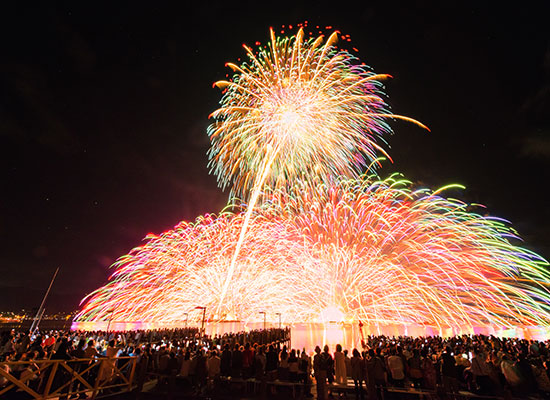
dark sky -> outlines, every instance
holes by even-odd
[[[431,134],[403,121],[392,123],[396,134],[389,138],[394,165],[387,165],[385,172],[399,170],[412,180],[431,187],[459,182],[468,189],[451,193],[466,201],[484,203],[491,213],[511,220],[524,238],[526,246],[550,258],[550,204],[546,193],[550,171],[550,40],[548,18],[550,7],[541,3],[515,2],[515,6],[477,5],[484,2],[413,2],[404,8],[392,2],[376,5],[341,2],[284,5],[272,2],[264,8],[257,2],[199,2],[191,8],[159,8],[155,5],[102,6],[97,3],[50,6],[50,2],[28,9],[1,7],[0,98],[0,244],[0,310],[37,307],[56,266],[62,267],[46,309],[68,311],[75,309],[82,297],[107,281],[110,264],[138,244],[148,232],[159,233],[200,214],[219,211],[228,199],[208,173],[206,153],[209,143],[206,133],[209,113],[216,108],[221,95],[211,84],[228,73],[223,63],[243,57],[242,43],[267,42],[269,28],[309,21],[309,26],[331,26],[352,37],[347,47],[357,47],[359,57],[376,71],[395,76],[386,86],[393,112],[417,118],[431,128]]]

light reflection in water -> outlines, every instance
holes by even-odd
[[[350,351],[354,348],[361,349],[361,343],[362,335],[375,335],[398,336],[402,335],[419,336],[432,336],[436,335],[449,336],[464,334],[478,334],[493,335],[501,337],[514,337],[539,340],[546,340],[550,338],[550,329],[538,327],[518,327],[510,329],[496,329],[491,327],[467,328],[459,332],[448,329],[441,329],[421,326],[375,325],[364,325],[361,330],[358,323],[296,323],[291,325],[291,347],[297,349],[305,348],[307,353],[312,353],[316,345],[323,347],[326,343],[333,353],[336,344],[341,344],[343,348]],[[206,322],[205,329],[207,335],[222,335],[226,333],[263,329],[263,322],[246,323],[238,322]],[[121,322],[113,321],[110,325],[110,331],[117,331],[143,329],[153,329],[162,327],[183,328],[182,324],[172,325],[138,322]],[[108,321],[101,322],[73,322],[72,330],[107,330]],[[267,322],[266,329],[279,327],[278,323]]]

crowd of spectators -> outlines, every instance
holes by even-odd
[[[456,393],[461,390],[483,395],[526,397],[536,395],[545,398],[550,398],[550,354],[547,342],[540,341],[479,335],[463,335],[448,338],[436,337],[403,337],[369,336],[364,340],[362,352],[354,349],[350,359],[337,348],[331,363],[326,345],[323,354],[318,347],[316,357],[320,365],[328,358],[328,365],[336,366],[326,368],[329,382],[343,375],[342,366],[345,366],[345,374],[354,380],[356,391],[356,398],[364,397],[362,382],[366,383],[370,398],[381,398],[388,387],[427,390],[441,393]],[[329,376],[335,373],[335,378]],[[322,393],[323,389],[317,388]]]
[[[533,395],[550,396],[550,353],[547,342],[478,335],[466,335],[447,338],[435,337],[403,337],[367,336],[359,349],[343,350],[339,344],[333,349],[316,347],[313,353],[289,348],[289,329],[277,329],[236,333],[210,337],[200,336],[198,329],[185,329],[118,332],[53,332],[31,335],[24,333],[4,332],[0,339],[0,367],[20,379],[39,380],[39,367],[32,362],[47,359],[110,359],[123,356],[137,356],[136,380],[143,383],[147,377],[155,377],[160,384],[167,384],[170,378],[178,378],[198,393],[215,388],[223,381],[243,381],[250,379],[264,383],[264,391],[268,382],[292,382],[300,386],[306,396],[310,396],[311,377],[315,378],[317,398],[323,399],[346,387],[349,379],[354,382],[356,399],[388,398],[388,388],[405,388],[437,392],[456,393],[461,389],[480,394],[503,396],[510,395],[518,397]],[[12,361],[30,361],[19,371]],[[0,378],[0,388],[7,383],[6,379]]]
[[[70,360],[75,369],[84,369],[76,366],[82,360],[82,365],[89,365],[90,358],[103,362],[102,368],[95,372],[92,380],[108,381],[114,374],[114,366],[117,358],[128,356],[137,358],[136,378],[142,385],[147,376],[154,375],[158,376],[179,375],[186,378],[199,389],[203,387],[207,377],[218,377],[221,371],[215,372],[217,354],[223,355],[222,347],[234,349],[243,347],[242,368],[247,372],[250,343],[254,343],[255,354],[266,344],[280,347],[281,343],[289,341],[290,329],[257,330],[212,336],[200,335],[197,328],[178,329],[139,330],[120,332],[86,331],[61,331],[37,332],[30,334],[25,332],[5,331],[0,334],[0,368],[25,383],[34,390],[42,388],[45,380],[40,377],[41,367],[46,360]],[[0,376],[0,389],[10,383],[7,378]],[[68,376],[59,372],[55,378],[56,382]],[[237,365],[237,355],[231,365],[236,371]],[[223,368],[220,361],[218,369]]]

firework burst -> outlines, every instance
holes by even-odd
[[[346,318],[365,321],[370,324],[414,324],[455,328],[481,326],[548,325],[550,306],[548,263],[538,255],[510,243],[520,239],[507,222],[498,218],[483,216],[471,210],[482,208],[441,196],[440,191],[411,190],[411,184],[397,174],[383,181],[373,176],[365,179],[341,180],[331,185],[322,184],[312,189],[310,185],[299,185],[290,193],[283,191],[276,192],[271,203],[272,212],[284,220],[292,220],[314,246],[313,254],[321,268],[327,268],[322,274],[325,278],[312,298],[325,299],[319,308],[333,307],[339,309]]]
[[[477,213],[480,208],[444,196],[442,190],[413,189],[411,183],[396,174],[382,181],[376,175],[360,176],[367,163],[378,164],[377,155],[386,151],[375,142],[392,131],[385,121],[389,118],[411,119],[388,113],[380,81],[387,76],[374,74],[351,55],[334,47],[337,36],[305,40],[301,29],[294,38],[276,38],[272,30],[270,44],[256,53],[245,46],[250,61],[241,65],[228,64],[236,72],[231,80],[216,82],[225,91],[220,108],[212,114],[214,121],[208,131],[211,141],[210,166],[223,188],[230,187],[232,197],[245,200],[230,212],[200,217],[193,223],[184,222],[159,236],[149,235],[145,243],[117,261],[110,282],[84,299],[77,321],[130,321],[176,323],[200,302],[211,320],[256,320],[259,312],[283,314],[287,322],[320,322],[335,316],[344,321],[362,321],[372,325],[418,325],[467,331],[473,327],[533,325],[550,326],[550,301],[548,264],[543,258],[515,244],[519,237],[506,221]]]
[[[230,265],[244,219],[243,214],[224,213],[218,216],[208,215],[199,218],[193,223],[182,222],[173,229],[160,235],[150,235],[145,238],[146,243],[118,260],[113,266],[115,270],[108,284],[92,293],[84,300],[86,304],[76,320],[99,321],[108,319],[113,311],[113,318],[118,321],[136,321],[165,323],[182,322],[182,315],[193,309],[198,302],[207,307],[209,318],[247,320],[263,309],[278,309],[293,310],[292,315],[302,318],[303,310],[307,310],[306,298],[295,304],[294,299],[286,296],[286,300],[273,295],[262,296],[262,294],[286,293],[288,289],[288,274],[300,276],[302,266],[312,262],[312,257],[308,253],[308,247],[296,228],[286,221],[271,220],[259,215],[252,218],[247,239],[237,263],[237,269],[219,315],[214,315],[225,285],[225,276]]]
[[[208,307],[209,319],[257,320],[259,310],[270,314],[283,313],[289,321],[319,322],[327,310],[337,310],[345,321],[362,321],[372,325],[418,325],[459,330],[482,326],[548,325],[550,318],[550,301],[548,265],[542,257],[510,243],[518,237],[506,222],[469,211],[469,205],[426,190],[411,190],[409,182],[395,175],[383,181],[373,177],[339,181],[331,185],[299,185],[291,192],[280,190],[266,194],[267,202],[254,213],[232,281],[221,310],[217,312],[227,270],[243,224],[243,214],[200,217],[195,224],[183,223],[160,236],[149,236],[146,244],[119,260],[110,283],[90,296],[78,319],[103,321],[116,306],[115,320],[181,322],[181,315],[195,306],[198,298]]]
[[[271,29],[271,43],[256,53],[245,45],[249,61],[239,65],[228,63],[235,73],[231,81],[219,81],[215,85],[225,90],[220,108],[211,114],[215,121],[208,130],[212,145],[209,153],[211,170],[217,175],[222,188],[230,187],[233,195],[245,199],[255,186],[277,188],[287,187],[297,180],[307,181],[314,178],[328,179],[339,176],[354,177],[360,174],[365,165],[386,151],[376,142],[392,131],[385,120],[389,118],[400,118],[416,122],[411,119],[389,113],[383,97],[381,81],[390,75],[375,74],[348,52],[335,48],[338,33],[334,32],[325,42],[323,36],[306,40],[301,28],[295,37],[278,38]]]
[[[338,176],[356,177],[368,161],[376,160],[377,152],[386,153],[375,141],[391,131],[384,118],[401,118],[419,123],[409,118],[390,114],[383,99],[380,80],[389,75],[376,75],[350,54],[334,47],[338,35],[336,31],[324,42],[323,36],[304,41],[302,28],[294,38],[277,38],[271,28],[271,43],[257,53],[244,45],[250,62],[239,65],[228,63],[235,73],[231,81],[218,81],[216,85],[227,90],[221,101],[222,107],[210,115],[216,120],[208,129],[212,145],[209,153],[211,168],[223,188],[231,186],[231,194],[247,201],[248,206],[239,239],[236,244],[233,258],[227,271],[218,310],[222,307],[236,268],[236,260],[240,253],[253,210],[260,198],[264,187],[277,189],[284,188],[299,180],[305,182],[315,179],[328,180]]]

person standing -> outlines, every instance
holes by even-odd
[[[479,394],[488,394],[492,393],[492,386],[491,381],[489,375],[489,369],[486,362],[486,356],[477,346],[474,350],[474,355],[471,361],[471,371],[473,375],[478,388]]]
[[[323,351],[322,355],[327,367],[326,366],[328,384],[332,384],[334,381],[334,360],[332,356],[329,352],[329,346],[325,345],[323,349]]]
[[[377,347],[375,353],[377,354],[374,358],[373,366],[374,370],[375,386],[377,394],[377,399],[384,399],[387,393],[386,389],[387,381],[387,371],[380,347]]]
[[[412,357],[408,359],[409,375],[414,387],[419,389],[422,385],[423,376],[422,371],[422,361],[419,350],[415,348],[413,351]]]
[[[396,350],[392,348],[390,355],[387,360],[388,367],[390,371],[393,385],[397,387],[404,387],[404,383],[405,375],[404,371],[405,367],[402,360],[400,356],[396,354]]]
[[[297,382],[298,380],[299,368],[299,360],[295,349],[292,349],[290,353],[288,358],[289,372],[289,380],[292,382]]]
[[[82,358],[94,358],[99,356],[99,354],[95,346],[95,343],[93,339],[90,339],[87,344],[87,346],[85,350],[84,351],[84,357]]]
[[[423,386],[428,389],[434,390],[436,388],[437,378],[437,373],[431,356],[428,352],[427,348],[423,348],[421,352],[422,357],[421,360],[421,367],[423,378]]]
[[[286,381],[289,379],[289,364],[288,359],[289,355],[285,346],[284,345],[279,355],[279,359],[278,378],[279,380]]]
[[[311,364],[311,359],[305,351],[303,347],[299,362],[299,372],[298,376],[299,380],[303,383],[304,387],[304,392],[306,397],[312,397],[310,384]]]
[[[217,352],[216,350],[212,350],[211,354],[207,361],[207,366],[208,376],[209,380],[213,381],[217,381],[220,375],[220,371],[221,361],[219,357],[217,356]]]
[[[342,351],[342,346],[339,344],[337,344],[335,353],[334,354],[335,376],[335,380],[337,384],[342,385],[347,385],[347,375],[345,361],[345,356]]]
[[[244,348],[238,344],[236,344],[233,351],[232,355],[231,364],[232,372],[231,376],[234,378],[240,378],[242,373],[242,369],[243,361],[242,353],[244,350]]]
[[[315,355],[313,361],[314,375],[316,380],[317,396],[317,400],[325,400],[327,397],[327,382],[326,384],[327,376],[327,371],[328,365],[326,361],[326,357],[321,352],[320,346],[315,346]]]
[[[266,360],[265,349],[264,345],[261,345],[256,348],[253,365],[254,372],[256,379],[260,380],[264,380],[266,367]]]
[[[191,354],[189,350],[190,349],[187,349],[184,354],[182,359],[180,371],[179,376],[184,377],[182,378],[188,379],[190,373],[191,359]]]
[[[366,368],[364,360],[361,355],[357,349],[353,349],[351,361],[351,376],[354,382],[355,390],[355,396],[356,400],[360,399],[363,400],[364,398],[364,393],[362,383],[365,379],[365,368]],[[370,394],[368,399],[371,399]],[[336,359],[336,353],[335,356]]]
[[[527,359],[523,349],[518,352],[517,359],[514,365],[522,377],[522,382],[521,391],[524,396],[528,395],[537,390],[536,382],[534,376],[531,364]]]
[[[454,357],[450,347],[447,345],[445,352],[441,356],[441,367],[442,381],[444,389],[447,393],[457,393],[459,388],[459,383],[457,378],[456,361]]]
[[[278,357],[277,352],[273,345],[268,345],[268,351],[266,354],[266,368],[265,366],[268,381],[274,381],[277,377],[278,361]]]
[[[195,377],[195,386],[199,394],[202,393],[207,376],[208,372],[207,367],[207,361],[204,355],[203,349],[199,349],[196,353],[195,358],[196,363],[195,364],[194,379]]]
[[[252,374],[252,369],[254,358],[254,351],[249,342],[247,342],[244,347],[244,351],[242,353],[242,362],[243,378],[247,379],[251,377],[252,377],[253,373]]]
[[[229,344],[226,343],[224,346],[224,350],[222,351],[221,358],[221,364],[220,368],[222,377],[223,376],[229,376],[231,372],[231,357],[232,357]]]
[[[502,360],[500,365],[501,371],[505,378],[508,388],[514,392],[514,393],[518,392],[518,388],[520,388],[523,380],[520,373],[516,367],[508,354],[504,353],[502,357]]]
[[[343,352],[345,358],[345,362],[347,378],[351,378],[351,360],[349,356],[348,355],[348,351],[346,348]]]

